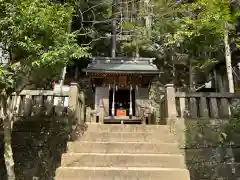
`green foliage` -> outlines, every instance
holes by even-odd
[[[175,30],[175,32],[169,35],[167,45],[180,44],[185,49],[192,59],[198,60],[198,63],[194,63],[195,67],[201,69],[211,62],[211,65],[214,65],[215,61],[211,61],[214,59],[218,61],[222,61],[225,53],[223,44],[224,45],[223,41],[224,31],[229,31],[234,34],[236,22],[236,18],[239,16],[239,12],[230,9],[230,4],[228,0],[221,0],[217,1],[211,0],[198,0],[191,3],[182,4],[177,7],[181,13],[180,18],[178,13],[177,20],[180,24]],[[207,68],[203,70],[208,70],[208,66],[206,66]]]
[[[228,124],[227,125],[224,130],[224,131],[221,132],[219,136],[220,143],[222,144],[226,142],[231,142],[238,143],[240,142],[234,142],[237,140],[236,137],[238,138],[240,133],[240,104],[239,100],[237,100],[232,104],[231,109],[231,117]]]
[[[240,13],[230,12],[230,5],[228,0],[221,0],[217,1],[211,0],[197,0],[196,2],[184,4],[179,7],[184,12],[188,12],[183,14],[183,17],[181,17],[181,24],[174,35],[173,35],[171,43],[175,43],[183,40],[187,38],[193,38],[204,35],[211,36],[219,37],[223,37],[223,35],[225,28],[231,28],[233,23],[236,23],[236,18]]]
[[[12,88],[13,82],[13,73],[7,70],[5,67],[1,66],[0,67],[0,89],[7,88],[7,89]]]
[[[36,82],[59,73],[62,68],[73,59],[87,56],[87,48],[79,46],[76,40],[76,33],[69,33],[69,25],[72,21],[73,11],[73,7],[67,3],[63,4],[50,2],[47,0],[19,0],[15,1],[11,0],[0,0],[0,41],[2,46],[1,49],[5,51],[9,62],[7,68],[2,66],[0,71],[1,75],[1,88],[3,88],[5,83],[5,88],[11,87],[15,90],[30,82]]]
[[[231,135],[236,134],[240,134],[240,103],[239,101],[235,101],[237,102],[233,103],[231,110],[232,108],[232,114],[229,125],[227,129],[228,134]]]
[[[220,61],[224,61],[225,53],[224,47],[223,34],[226,29],[230,32],[231,38],[231,44],[238,44],[239,40],[239,36],[235,32],[236,19],[239,15],[238,6],[235,2],[234,8],[230,8],[233,6],[228,0],[221,0],[217,1],[213,0],[199,0],[189,3],[184,2],[176,3],[176,1],[170,0],[156,0],[150,2],[149,6],[151,10],[149,14],[152,20],[151,30],[151,34],[150,38],[144,34],[148,30],[145,24],[138,23],[126,26],[134,32],[134,38],[130,39],[128,43],[122,45],[129,47],[139,45],[141,52],[145,52],[157,58],[156,62],[158,66],[163,68],[169,76],[169,68],[174,66],[172,58],[181,59],[178,57],[184,54],[188,55],[188,57],[185,61],[192,66],[195,71],[200,73],[205,72],[206,76],[214,65]],[[146,14],[143,13],[141,15],[143,19]],[[176,74],[176,72],[171,74]]]

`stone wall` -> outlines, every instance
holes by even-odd
[[[138,88],[137,90],[136,88],[135,95],[135,108],[136,116],[142,117],[141,116],[141,115],[143,111],[143,107],[146,110],[150,108],[150,103],[148,91],[148,88]]]
[[[155,76],[152,80],[150,85],[149,86],[149,98],[151,101],[151,102],[153,109],[153,116],[154,114],[153,120],[154,118],[156,122],[152,122],[157,124],[162,123],[160,115],[160,107],[162,96],[164,96],[165,92],[165,88],[162,82],[161,83],[161,78],[157,76]]]
[[[39,117],[31,119],[26,119],[23,121],[19,121],[14,124],[14,129],[12,137],[12,142],[15,164],[16,180],[53,180],[55,175],[55,170],[60,164],[61,160],[61,156],[66,150],[66,145],[69,138],[69,133],[70,128],[68,127],[66,119]],[[6,174],[3,155],[4,148],[3,147],[3,138],[2,131],[0,131],[0,180],[6,180]]]
[[[239,154],[240,156],[240,151],[238,139],[240,140],[240,138],[236,138],[234,141],[234,145],[230,147],[229,143],[222,141],[223,132],[225,132],[226,123],[228,123],[228,120],[213,119],[209,120],[197,119],[178,119],[176,124],[178,128],[175,132],[178,138],[179,138],[180,146],[182,149],[186,159],[187,168],[190,170],[191,180],[237,180],[240,176],[240,171],[238,163],[240,161]],[[234,157],[235,162],[232,161]]]

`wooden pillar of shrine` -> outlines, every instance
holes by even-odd
[[[113,118],[115,115],[115,84],[113,87],[113,92],[112,105],[111,114]]]
[[[132,85],[130,85],[130,99],[129,106],[130,104],[129,111],[129,118],[131,119],[133,115],[133,109],[132,104],[133,106],[132,99]]]

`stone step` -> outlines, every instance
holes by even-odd
[[[114,154],[92,153],[65,153],[67,154],[63,154],[61,166],[64,167],[119,167],[151,167],[172,168],[185,168],[184,158],[182,155],[168,154]]]
[[[141,168],[131,167],[125,168],[105,167],[61,167],[57,169],[56,176],[55,180],[86,180],[84,179],[91,180],[190,180],[190,178],[188,170],[183,169],[169,168]]]
[[[121,132],[130,132],[134,133],[138,132],[147,133],[145,132],[152,133],[160,132],[165,133],[169,133],[169,127],[166,125],[142,125],[122,124],[114,124],[108,125],[110,124],[88,124],[88,125],[87,131],[90,132],[116,132],[114,133]]]
[[[176,138],[172,135],[170,133],[166,133],[160,132],[156,134],[150,133],[146,133],[140,132],[136,133],[128,132],[121,133],[113,132],[86,132],[83,136],[79,138],[79,140],[86,141],[100,141],[107,142],[105,141],[122,142],[176,142]]]
[[[68,145],[68,152],[77,153],[125,153],[154,154],[180,154],[181,152],[179,148],[178,147],[177,143],[156,143],[136,142],[101,142],[81,141],[77,141],[73,142],[69,142]]]

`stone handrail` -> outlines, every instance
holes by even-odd
[[[74,124],[79,123],[84,121],[85,107],[84,95],[81,91],[77,83],[71,83],[70,87],[68,92],[64,91],[62,92],[54,90],[22,90],[19,94],[13,93],[11,97],[8,101],[9,105],[13,105],[16,115],[20,117],[39,116],[39,115],[44,116],[67,116],[74,120]],[[12,103],[15,102],[15,105]]]
[[[167,84],[165,91],[165,95],[162,101],[161,111],[161,115],[168,119],[181,118],[201,118],[205,119],[214,118],[227,118],[231,116],[231,106],[236,100],[240,100],[240,93],[231,93],[223,92],[225,93],[205,92],[176,92],[172,84]]]
[[[68,92],[63,91],[63,92],[56,91],[50,90],[23,90],[18,94],[21,96],[31,95],[32,96],[57,96],[59,97],[61,96],[65,97],[63,96],[68,96]],[[17,94],[15,93],[12,94],[13,96]]]

